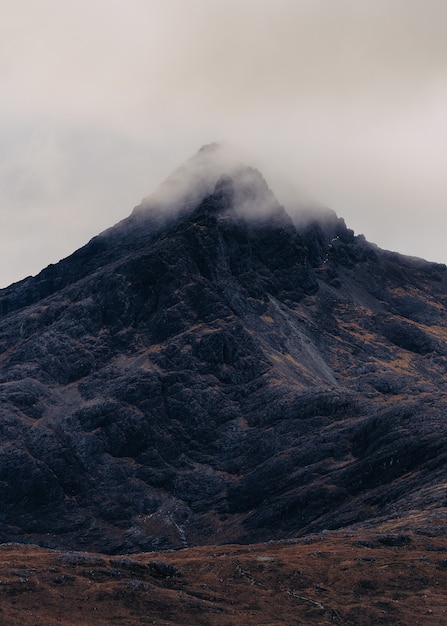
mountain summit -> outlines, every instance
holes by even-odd
[[[200,150],[125,219],[55,266],[0,291],[0,393],[1,397],[0,498],[0,539],[117,553],[214,543],[244,542],[301,536],[316,531],[361,525],[379,527],[393,519],[397,529],[441,523],[446,469],[445,376],[447,365],[447,267],[381,250],[347,228],[344,221],[329,211],[295,224],[258,171],[230,160],[214,143]]]

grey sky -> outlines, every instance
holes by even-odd
[[[251,154],[282,202],[289,198],[291,187],[302,188],[345,218],[349,226],[380,246],[447,263],[444,235],[447,224],[447,188],[445,172],[447,161],[447,3],[443,0],[81,0],[0,0],[0,76],[3,94],[0,100],[0,286],[4,286],[68,255],[94,235],[124,217],[175,168],[203,144],[218,140],[234,141]]]

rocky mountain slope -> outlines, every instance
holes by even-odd
[[[57,264],[0,292],[0,541],[34,542],[42,546],[89,549],[113,554],[199,545],[291,538],[329,529],[376,528],[391,521],[400,531],[442,527],[446,501],[445,377],[447,365],[447,267],[381,250],[355,234],[333,212],[322,212],[298,226],[278,203],[259,171],[223,160],[218,147],[205,147],[127,218]]]

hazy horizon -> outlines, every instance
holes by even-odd
[[[447,223],[447,189],[444,170],[447,159],[447,40],[444,34],[447,6],[442,0],[232,0],[127,0],[80,0],[76,3],[60,0],[1,0],[0,74],[3,86],[0,121],[0,287],[4,287],[70,254],[92,237],[130,214],[133,208],[203,144],[224,140],[238,144],[263,174],[281,202],[304,192],[345,219],[347,225],[381,247],[446,263],[444,236]]]

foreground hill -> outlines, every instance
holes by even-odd
[[[0,541],[34,542],[46,547],[96,550],[109,554],[236,542],[251,543],[361,525],[364,530],[392,521],[403,533],[442,524],[446,503],[446,396],[444,384],[447,364],[447,267],[380,250],[352,232],[330,211],[295,225],[256,170],[222,162],[215,146],[202,150],[127,218],[63,261],[0,292]]]
[[[188,624],[212,626],[309,625],[321,626],[332,625],[445,626],[447,622],[447,564],[445,539],[428,534],[397,535],[392,525],[387,525],[392,534],[331,532],[300,539],[247,546],[199,547],[171,552],[139,554],[131,557],[108,557],[102,554],[52,551],[31,546],[15,545],[0,546],[0,621],[9,626],[47,626],[62,624],[68,626],[158,624],[162,625]]]

